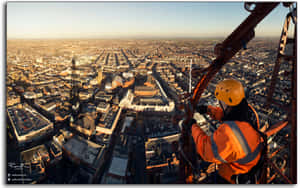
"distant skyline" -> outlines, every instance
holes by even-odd
[[[194,38],[217,37],[225,37],[231,33],[250,13],[244,9],[244,2],[7,2],[7,39],[24,38],[40,39],[47,38],[146,38]],[[276,37],[280,35],[283,23],[288,10],[280,4],[255,28],[257,37]]]

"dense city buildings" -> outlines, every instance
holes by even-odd
[[[53,123],[40,114],[29,106],[25,104],[24,106],[21,104],[16,105],[18,106],[14,106],[8,107],[7,112],[11,125],[12,131],[16,137],[16,139],[19,145],[23,144],[26,142],[30,142],[42,137],[47,134],[51,133],[53,129]]]
[[[8,178],[8,183],[135,183],[177,183],[179,167],[178,147],[181,130],[174,120],[176,115],[183,112],[178,106],[185,100],[183,96],[193,90],[201,75],[191,77],[190,69],[207,68],[214,59],[213,48],[222,39],[182,40],[57,40],[7,40],[6,84],[7,146],[8,173],[24,173],[23,180],[12,181]],[[214,77],[201,97],[200,104],[218,105],[214,93],[215,86],[221,79],[232,78],[240,80],[247,89],[248,102],[257,110],[262,127],[268,127],[288,116],[287,111],[274,105],[265,107],[267,93],[275,61],[278,41],[273,39],[261,39],[254,39],[247,45],[247,49],[239,52]],[[291,87],[290,78],[285,76],[292,69],[290,62],[282,62],[277,88],[273,99],[280,104],[289,104],[291,93],[286,91]],[[207,117],[195,113],[195,119],[209,136],[220,124]],[[277,146],[282,145],[276,138],[272,139]],[[22,161],[17,165],[14,161]]]

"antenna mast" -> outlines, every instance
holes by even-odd
[[[191,78],[192,64],[192,60],[191,58],[190,64],[189,77],[189,93],[191,93],[191,88],[192,90],[191,85]]]

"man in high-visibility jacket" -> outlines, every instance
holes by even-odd
[[[219,167],[219,175],[227,181],[231,183],[236,183],[236,177],[243,174],[247,174],[260,160],[262,154],[263,144],[262,145],[263,139],[258,131],[260,127],[258,116],[253,107],[248,104],[245,98],[244,88],[239,81],[232,79],[227,79],[218,83],[215,90],[215,96],[219,101],[220,107],[206,106],[198,106],[197,111],[201,114],[208,113],[214,120],[218,120],[222,123],[211,136],[206,135],[204,131],[194,121],[189,125],[196,147],[198,153],[199,153],[203,160],[211,162],[217,163]]]

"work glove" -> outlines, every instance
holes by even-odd
[[[196,120],[192,118],[193,119],[191,119],[186,123],[183,122],[186,120],[182,120],[179,122],[179,126],[182,131],[182,128],[185,128],[185,130],[190,130],[192,126],[192,125],[196,123]]]
[[[196,107],[196,111],[200,113],[201,114],[206,114],[207,112],[207,107],[208,109],[207,105],[199,105]]]

